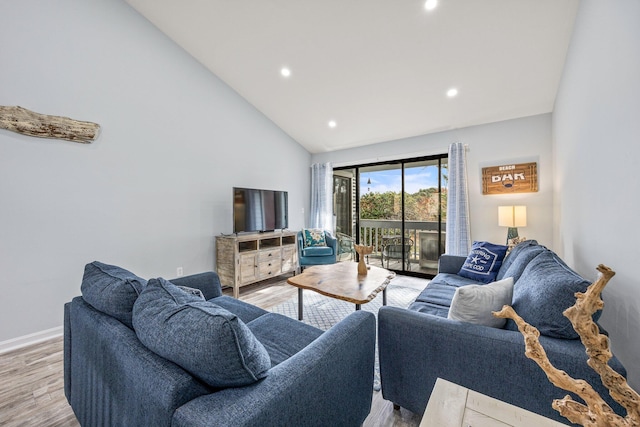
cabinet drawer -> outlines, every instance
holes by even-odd
[[[281,257],[281,248],[276,248],[278,249],[264,250],[259,251],[258,256],[258,261],[259,263],[273,260],[279,260]]]
[[[282,262],[280,258],[275,258],[259,262],[258,267],[258,273],[260,278],[265,278],[275,276],[281,274],[281,268]]]

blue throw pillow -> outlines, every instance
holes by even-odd
[[[96,309],[117,319],[132,329],[132,311],[134,303],[145,286],[147,281],[120,267],[95,261],[85,266],[81,287],[83,299]]]
[[[504,245],[498,245],[483,241],[474,241],[470,252],[459,272],[458,275],[464,277],[474,280],[481,283],[490,283],[496,280],[496,277],[507,251],[508,247]]]
[[[304,245],[305,247],[326,246],[326,242],[324,230],[320,229],[303,229]]]
[[[200,289],[188,287],[186,286],[177,285],[177,287],[183,291],[195,296],[202,300],[206,300],[203,293]]]
[[[508,252],[504,259],[501,267],[495,280],[500,280],[506,277],[513,277],[515,282],[528,263],[534,256],[529,255],[534,251],[536,255],[546,249],[544,246],[539,245],[536,240],[525,240],[514,247]],[[510,269],[512,274],[506,274]],[[517,278],[515,274],[512,273],[517,272]],[[527,254],[526,257],[522,255]],[[514,266],[513,264],[518,264]]]
[[[133,326],[139,340],[153,352],[177,364],[197,378],[213,387],[222,388],[248,385],[266,377],[271,366],[270,357],[266,350],[249,329],[237,316],[215,304],[183,290],[161,278],[150,280],[134,305],[133,316]]]
[[[576,303],[575,292],[585,292],[590,283],[571,269],[555,254],[549,250],[545,250],[529,262],[519,279],[515,284],[512,307],[525,321],[539,330],[540,334],[556,338],[577,339],[578,335],[568,319],[563,315],[563,311]],[[507,328],[517,330],[517,325],[512,321],[507,322]],[[594,316],[595,322],[601,314],[599,310]]]

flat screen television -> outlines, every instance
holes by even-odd
[[[241,188],[233,187],[233,205],[234,227],[234,233],[255,232],[264,232],[288,228],[288,193],[285,191],[281,191]]]

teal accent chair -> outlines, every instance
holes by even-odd
[[[305,247],[303,232],[299,231],[297,234],[297,240],[298,246],[300,267],[302,268],[314,265],[324,265],[336,263],[338,250],[337,249],[337,239],[329,232],[325,230],[325,236],[326,246],[311,246]]]

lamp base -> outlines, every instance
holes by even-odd
[[[518,237],[518,231],[516,227],[510,227],[508,228],[507,239],[507,245],[508,245],[510,240]]]

